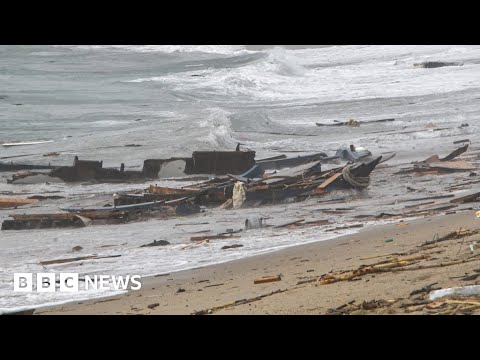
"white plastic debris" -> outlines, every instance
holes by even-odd
[[[233,209],[236,209],[241,208],[246,199],[246,195],[245,188],[244,184],[239,181],[235,183],[233,190],[233,194],[232,198],[233,202]]]
[[[471,296],[480,295],[480,285],[470,285],[472,286],[459,287],[449,288],[432,291],[429,295],[429,299],[432,301],[446,296],[455,295]]]

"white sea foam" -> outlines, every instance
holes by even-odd
[[[255,51],[246,50],[244,46],[238,45],[79,45],[77,46],[68,46],[72,48],[82,50],[112,50],[134,52],[144,52],[181,53],[206,53],[222,55],[237,55],[243,53],[252,53]]]

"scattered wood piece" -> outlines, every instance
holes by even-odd
[[[279,289],[272,292],[262,295],[246,299],[243,299],[223,305],[214,307],[210,309],[202,310],[193,312],[192,315],[202,315],[211,314],[217,311],[224,309],[246,304],[257,301],[262,300],[263,298],[288,291],[288,289]]]
[[[291,225],[295,225],[297,224],[305,221],[305,219],[299,219],[301,220],[297,220],[282,224],[281,225],[273,226],[273,228],[280,228],[287,227]]]
[[[443,162],[452,160],[456,157],[457,157],[467,151],[469,144],[466,144],[466,145],[462,147],[457,149],[445,157],[439,160]]]
[[[97,259],[114,258],[122,256],[120,255],[101,256],[91,255],[93,256],[88,256],[72,258],[59,259],[55,260],[44,261],[37,263],[40,265],[45,265],[58,264],[72,262],[86,260]]]
[[[458,144],[466,142],[472,143],[471,142],[469,139],[464,139],[462,140],[458,140],[453,142],[453,144]]]
[[[204,288],[215,287],[224,285],[224,283],[219,283],[217,284],[213,284],[205,286]]]
[[[176,227],[179,226],[188,226],[205,225],[210,223],[208,222],[201,222],[197,223],[181,223],[173,225]]]
[[[281,276],[279,275],[275,276],[268,276],[260,278],[254,280],[254,284],[259,284],[268,283],[272,282],[281,281]]]
[[[0,208],[14,208],[16,207],[28,205],[36,203],[40,200],[36,199],[32,199],[14,198],[0,198]]]
[[[432,288],[436,285],[438,285],[438,282],[434,282],[436,283],[432,283],[421,288],[413,291],[410,294],[410,296],[412,296],[429,292],[436,289]]]
[[[475,202],[480,201],[480,192],[476,192],[476,193],[471,194],[457,198],[450,200],[451,203],[462,203]]]
[[[190,239],[193,242],[197,242],[213,240],[222,239],[236,239],[241,237],[242,236],[224,235],[206,235],[204,236],[195,236]]]
[[[154,304],[150,304],[147,306],[149,309],[153,309],[159,306],[161,304],[157,303],[152,303]]]
[[[155,240],[151,243],[140,246],[141,247],[146,247],[161,246],[165,246],[170,244],[171,243],[165,240]]]
[[[341,172],[333,175],[324,182],[318,186],[318,189],[323,189],[336,180],[342,176],[342,174]]]
[[[244,246],[240,244],[234,244],[232,245],[227,245],[222,247],[221,250],[223,250],[242,247]]]

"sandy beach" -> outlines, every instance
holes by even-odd
[[[57,307],[38,309],[34,314],[197,314],[317,314],[340,313],[347,309],[349,314],[422,314],[459,311],[461,305],[428,301],[427,295],[429,290],[478,284],[479,280],[464,280],[462,276],[477,273],[479,265],[478,250],[471,251],[470,246],[480,236],[475,234],[480,228],[480,220],[476,218],[474,211],[464,211],[459,213],[407,221],[365,229],[356,234],[327,241],[298,246],[271,253],[207,267],[144,279],[142,289],[119,296],[69,304]],[[326,273],[352,270],[364,265],[378,263],[391,258],[412,260],[406,267],[399,266],[396,271],[366,274],[348,281],[340,281],[330,284],[323,284],[316,279]],[[455,231],[459,234],[456,238],[438,242],[425,246],[420,245],[433,240],[436,235],[440,238]],[[281,281],[254,285],[255,279],[280,274]],[[468,310],[468,304],[464,307],[468,313],[479,313],[478,306]],[[402,271],[416,266],[429,268],[407,271]],[[432,267],[441,264],[445,266]]]

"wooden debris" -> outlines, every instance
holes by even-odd
[[[223,305],[214,307],[209,309],[197,311],[193,312],[192,315],[202,315],[211,314],[217,311],[227,308],[229,308],[250,303],[261,300],[266,297],[281,293],[282,293],[288,290],[289,289],[279,289],[272,292],[262,295],[246,299],[243,299]]]
[[[234,244],[232,245],[227,245],[222,247],[221,250],[223,250],[242,247],[244,246],[240,244]]]
[[[211,240],[224,239],[233,239],[240,238],[240,236],[222,235],[207,235],[205,236],[195,236],[190,239],[193,242],[198,242],[207,240],[207,241]]]
[[[275,228],[280,228],[287,227],[292,225],[296,225],[297,224],[305,221],[305,219],[301,219],[299,220],[291,221],[280,225],[274,226],[272,227]]]
[[[342,174],[341,172],[333,175],[324,182],[317,188],[319,189],[323,189],[330,184],[342,176]]]
[[[450,202],[453,203],[462,203],[475,202],[480,201],[480,192],[476,192],[476,193],[471,194],[457,198],[451,200]]]
[[[433,244],[444,241],[451,240],[460,239],[464,237],[467,237],[480,233],[480,229],[473,230],[469,230],[460,228],[459,230],[452,232],[449,233],[442,237],[438,237],[438,234],[435,235],[433,239],[422,244],[419,246],[425,246]]]
[[[440,161],[444,162],[452,160],[456,157],[457,157],[467,151],[469,144],[466,144],[466,145],[460,148],[459,148],[440,160]]]
[[[275,276],[268,276],[260,278],[254,280],[254,284],[259,284],[268,283],[272,282],[281,281],[281,276],[279,275]]]
[[[112,258],[120,257],[122,255],[117,255],[103,256],[91,255],[93,256],[88,256],[72,258],[59,259],[55,260],[44,261],[37,263],[40,265],[46,265],[59,264],[71,262],[75,262],[77,261],[97,259]]]
[[[160,241],[155,240],[151,243],[140,246],[141,247],[146,247],[161,246],[165,246],[170,244],[171,243],[165,240],[158,240]]]
[[[34,199],[14,198],[0,198],[0,208],[15,208],[21,206],[23,206],[33,204],[39,202],[39,200],[38,199]]]

